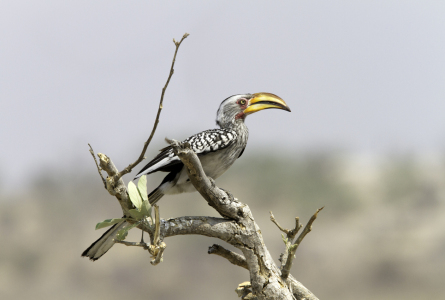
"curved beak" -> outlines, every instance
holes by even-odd
[[[291,111],[283,99],[273,94],[269,93],[255,93],[251,99],[250,99],[247,107],[244,111],[245,115],[251,114],[264,109],[274,108],[281,109],[285,110],[290,112]]]

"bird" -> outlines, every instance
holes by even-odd
[[[191,136],[183,141],[188,143],[192,150],[196,153],[207,176],[215,179],[222,175],[243,154],[247,144],[249,132],[245,122],[246,116],[265,109],[279,109],[291,111],[285,101],[276,95],[269,93],[255,93],[253,94],[239,94],[231,96],[222,101],[217,111],[216,122],[219,128],[207,130]],[[165,195],[169,195],[196,191],[187,174],[186,168],[179,158],[173,151],[172,146],[168,146],[160,150],[160,153],[144,166],[134,179],[160,171],[168,173],[157,188],[148,195],[148,199],[151,205],[155,204]],[[123,221],[114,225],[81,254],[93,261],[97,260],[109,250],[114,244],[114,239],[118,231],[130,225],[127,221]]]

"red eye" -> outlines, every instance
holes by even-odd
[[[246,104],[246,100],[245,99],[241,99],[239,102],[240,105],[244,106]]]

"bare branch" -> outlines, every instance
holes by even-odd
[[[293,261],[295,253],[298,247],[304,238],[312,229],[312,223],[316,220],[318,213],[325,207],[321,207],[323,208],[318,209],[308,222],[302,232],[294,243],[294,244],[289,247],[288,252],[288,257],[286,261],[286,263],[282,270],[282,277],[285,281],[288,278]]]
[[[240,202],[221,189],[217,187],[214,182],[207,177],[196,154],[185,144],[172,141],[171,145],[175,153],[181,160],[187,168],[187,173],[191,182],[207,202],[210,205],[217,210],[220,214],[233,220],[234,232],[226,231],[229,236],[228,242],[242,251],[248,266],[252,287],[253,294],[260,299],[293,299],[290,290],[283,289],[284,283],[281,277],[281,272],[275,264],[266,247],[260,230],[258,226],[255,222],[249,207],[245,204]]]
[[[279,260],[281,263],[281,268],[286,264],[288,257],[288,248],[290,247],[295,236],[301,228],[303,226],[299,223],[299,219],[297,216],[295,219],[295,228],[291,230],[283,228],[276,220],[272,212],[270,210],[270,219],[280,230],[281,231],[285,233],[287,238],[288,239],[284,240],[285,246],[285,250],[280,256]]]
[[[108,176],[106,180],[106,187],[109,193],[114,196],[118,199],[125,216],[129,209],[133,208],[133,205],[130,200],[128,196],[127,189],[123,180],[121,178],[117,181],[112,180],[113,176],[118,173],[118,170],[114,164],[109,157],[101,153],[96,154],[99,158],[99,162],[101,169],[107,172]]]
[[[149,262],[153,265],[156,265],[163,261],[163,253],[166,248],[166,244],[163,242],[156,246],[147,244],[148,243],[140,242],[132,242],[117,240],[115,240],[115,243],[119,243],[128,246],[134,246],[141,247],[146,250],[148,250],[151,255],[152,253],[152,258],[154,259]]]
[[[235,265],[239,266],[243,268],[248,269],[246,259],[241,255],[232,251],[228,250],[221,246],[217,244],[215,244],[208,248],[208,254],[215,254],[225,258],[230,262]]]
[[[101,172],[102,170],[99,166],[97,160],[95,156],[94,151],[90,144],[88,142],[88,144],[90,148],[89,152],[90,152],[93,157],[94,160],[99,174],[103,182],[105,189],[107,189],[107,186],[106,181],[103,176]]]
[[[292,240],[296,237],[295,236],[301,228],[302,226],[303,225],[299,224],[299,219],[297,216],[295,219],[296,225],[295,223],[295,228],[291,230],[283,228],[279,224],[276,220],[271,210],[270,213],[270,219],[280,230],[286,234],[288,239],[291,240]]]
[[[286,281],[287,284],[290,290],[296,299],[303,300],[318,300],[318,298],[308,289],[291,275],[289,275]]]
[[[114,176],[114,181],[118,180],[124,175],[132,171],[133,168],[135,167],[144,159],[145,153],[153,137],[158,125],[161,111],[163,107],[163,103],[164,95],[174,71],[174,66],[176,58],[177,53],[180,46],[184,39],[190,35],[187,33],[185,33],[180,41],[178,42],[173,39],[174,43],[176,47],[173,58],[171,66],[169,75],[165,85],[162,90],[159,106],[154,125],[151,133],[149,137],[145,143],[142,151],[138,159],[133,163],[128,166],[123,170]]]
[[[230,243],[231,244],[235,244],[238,242],[233,237],[236,233],[238,229],[236,223],[232,220],[220,218],[199,216],[185,216],[183,217],[173,218],[166,220],[161,219],[160,239],[162,240],[165,238],[180,235],[200,235],[217,238]]]
[[[270,213],[270,219],[279,229],[281,231],[285,233],[286,233],[286,236],[289,232],[289,230],[284,228],[283,227],[279,225],[274,216],[272,212],[273,211],[268,212]]]
[[[198,182],[195,186],[203,195],[205,199],[221,213],[225,215],[235,216],[238,220],[208,217],[182,217],[165,220],[159,218],[159,243],[150,245],[139,243],[123,242],[129,246],[138,246],[148,250],[152,256],[151,264],[157,264],[162,261],[162,254],[165,249],[164,238],[177,235],[201,235],[218,238],[238,248],[243,252],[250,275],[253,296],[263,299],[292,299],[292,294],[298,299],[317,299],[316,297],[308,293],[302,284],[291,282],[290,275],[287,279],[281,278],[282,274],[274,262],[266,248],[259,228],[255,222],[248,206],[240,202],[216,186],[214,182],[205,175],[199,160],[194,152],[189,149],[185,151],[182,146],[177,146],[182,153],[182,158],[188,169],[190,165],[189,176],[192,181]],[[112,180],[108,180],[118,171],[112,162],[106,155],[99,153],[98,155],[101,168],[108,173],[107,184],[107,190],[119,200],[125,216],[132,207],[125,186],[121,178],[114,186]],[[153,242],[155,239],[152,227],[142,221],[137,227],[149,233]],[[290,290],[283,289],[286,284]],[[300,297],[295,295],[305,295]]]
[[[319,209],[318,209],[308,222],[305,227],[302,233],[301,233],[296,241],[295,243],[294,241],[294,246],[298,247],[298,246],[306,235],[312,230],[312,224],[315,220],[316,219],[318,214],[324,207],[323,207]]]

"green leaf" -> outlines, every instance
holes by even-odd
[[[122,218],[115,218],[113,219],[107,219],[99,223],[97,223],[95,230],[96,228],[96,230],[113,225],[120,222],[126,220]]]
[[[139,193],[143,200],[144,200],[148,201],[147,186],[147,182],[146,175],[142,175],[144,176],[141,176],[138,182],[138,187]]]
[[[116,237],[116,239],[121,241],[125,239],[128,234],[128,231],[135,227],[139,225],[140,222],[136,222],[138,223],[135,223],[118,231]]]
[[[152,208],[148,200],[144,200],[142,204],[141,211],[141,212],[144,216],[145,217],[151,217],[151,214]]]
[[[144,216],[144,214],[136,209],[131,209],[128,211],[131,217],[136,220],[141,220]]]
[[[138,190],[136,186],[133,182],[130,181],[128,185],[128,191],[130,198],[131,201],[138,210],[140,211],[142,204],[142,200]]]

